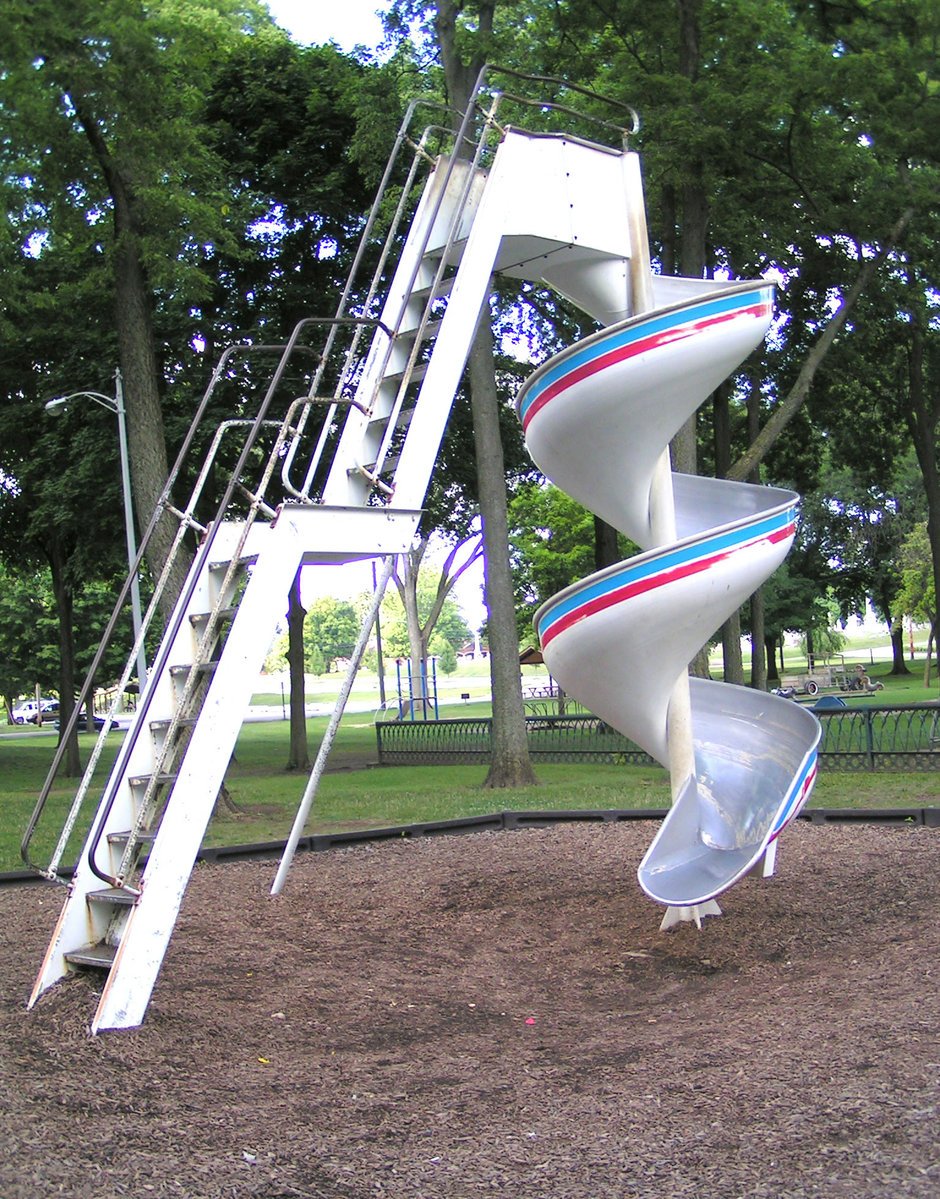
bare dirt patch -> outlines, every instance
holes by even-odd
[[[62,984],[28,1014],[24,1005],[59,903],[46,887],[0,891],[5,966],[0,985],[0,1196],[12,1199],[40,1194],[331,1199],[470,1199],[474,1196],[674,1199],[931,1197],[940,1195],[940,1001],[940,837],[936,830],[798,825],[784,835],[775,879],[745,881],[723,899],[724,917],[660,935],[657,909],[638,890],[633,872],[653,831],[648,824],[609,824],[401,841],[298,858],[284,895],[271,899],[272,862],[215,863],[197,868],[145,1023],[139,1030],[88,1037],[93,998],[85,978]]]

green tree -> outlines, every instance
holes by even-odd
[[[48,572],[36,570],[20,572],[10,568],[0,558],[0,692],[9,722],[15,700],[24,695],[30,695],[37,684],[45,691],[58,687],[58,663],[56,651],[56,626]]]
[[[409,570],[413,571],[416,559],[412,557],[410,569],[406,563],[399,563],[395,590],[387,592],[381,608],[382,632],[386,652],[393,657],[411,657],[412,644],[411,627],[416,618],[423,647],[420,658],[426,658],[432,637],[448,644],[455,650],[465,643],[471,633],[451,590],[460,575],[450,575],[446,562],[440,567],[428,565],[414,574],[414,586],[411,578],[401,577]],[[413,605],[415,618],[410,617],[408,609]]]
[[[253,29],[271,20],[254,0],[191,0],[184,6],[160,0],[79,0],[65,8],[48,0],[11,0],[0,58],[0,114],[9,218],[24,252],[39,258],[48,253],[86,256],[95,262],[97,281],[111,299],[118,358],[123,371],[135,502],[140,524],[147,525],[168,474],[161,395],[163,388],[155,328],[159,297],[172,296],[184,305],[194,304],[207,288],[205,264],[224,235],[224,196],[217,161],[207,148],[203,115],[205,95],[221,58]],[[175,524],[162,519],[151,545],[151,568],[156,575],[168,555]]]
[[[398,556],[392,576],[404,620],[404,638],[399,638],[394,622],[390,631],[390,648],[396,655],[410,657],[412,679],[419,680],[420,689],[415,697],[420,701],[430,698],[423,692],[432,637],[435,633],[455,650],[469,637],[469,630],[451,594],[458,580],[483,554],[482,537],[476,533],[463,542],[458,542],[451,547],[439,571],[421,570],[429,544],[429,537],[420,537],[409,552]]]
[[[330,663],[324,656],[323,652],[317,644],[306,647],[304,661],[307,672],[318,677],[323,675],[329,672]]]
[[[917,468],[910,453],[898,459],[892,467],[879,452],[876,463],[861,476],[850,468],[824,467],[820,488],[824,500],[816,506],[818,524],[825,540],[825,553],[831,570],[827,581],[843,622],[852,615],[865,617],[869,603],[878,617],[887,624],[891,638],[893,661],[891,674],[902,675],[910,673],[904,659],[903,624],[895,615],[895,599],[901,583],[900,557],[902,544],[918,520],[927,514]],[[873,482],[875,476],[886,476],[885,481]]]
[[[431,654],[437,658],[439,669],[445,674],[449,675],[454,673],[458,666],[456,651],[452,642],[436,634],[432,639],[430,647]]]
[[[308,670],[313,646],[318,649],[329,670],[337,658],[344,658],[350,656],[356,641],[360,624],[355,607],[351,602],[326,596],[312,602],[305,618],[305,641],[308,657]]]
[[[70,717],[78,685],[79,656],[84,645],[97,644],[100,623],[78,629],[78,611],[83,595],[99,581],[107,580],[113,598],[115,575],[126,568],[117,448],[113,417],[90,403],[55,420],[43,411],[33,367],[36,343],[22,347],[18,343],[8,355],[7,393],[0,401],[0,471],[8,482],[0,491],[0,556],[17,573],[48,570],[57,631],[53,640],[63,727]],[[72,775],[80,771],[77,739],[73,736],[66,747],[65,770]],[[37,343],[54,338],[54,330],[38,331]],[[70,329],[66,318],[57,331]]]
[[[509,502],[510,555],[513,571],[519,638],[524,641],[533,638],[532,620],[537,607],[565,587],[583,578],[605,563],[597,563],[597,530],[594,516],[552,484],[536,481],[525,481],[516,488]],[[618,561],[636,550],[624,537],[617,537],[614,543],[612,559]]]
[[[918,523],[905,540],[900,552],[901,582],[895,601],[895,611],[899,622],[905,615],[916,623],[927,623],[930,628],[924,674],[924,686],[930,686],[932,655],[936,645],[936,634],[938,617],[936,585],[927,523]]]
[[[492,330],[481,320],[470,349],[467,366],[473,421],[473,433],[485,553],[485,591],[489,620],[490,661],[493,704],[492,754],[485,787],[523,786],[534,781],[526,737],[508,550],[504,453],[500,433],[499,400]],[[455,131],[469,103],[478,74],[493,50],[494,19],[499,0],[438,0],[432,7],[421,0],[398,0],[393,7],[393,22],[400,26],[424,17],[442,68],[443,87]]]
[[[748,374],[765,380],[756,393],[765,427],[758,430],[745,413],[748,390],[739,385],[714,400],[715,468],[733,478],[750,478],[807,400],[815,374],[837,335],[851,330],[849,318],[858,297],[890,277],[892,246],[920,215],[927,217],[936,204],[935,172],[936,76],[930,6],[921,2],[847,6],[683,0],[674,6],[573,0],[563,5],[532,3],[533,18],[518,38],[520,56],[535,44],[546,72],[595,86],[598,92],[629,100],[642,114],[643,127],[637,141],[644,155],[654,255],[664,273],[757,275],[772,269],[786,283],[779,296],[781,318],[761,362],[749,364]],[[686,441],[678,458],[687,470],[697,457]],[[505,9],[506,24],[517,15]]]

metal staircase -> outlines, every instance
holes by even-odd
[[[332,321],[301,321],[284,347],[229,347],[221,358],[142,542],[138,567],[160,521],[176,521],[175,541],[117,690],[125,691],[147,631],[157,623],[180,562],[194,554],[134,717],[104,786],[98,767],[113,712],[94,750],[48,865],[33,862],[29,846],[44,813],[65,751],[63,738],[23,841],[23,857],[49,879],[58,879],[61,860],[92,801],[97,806],[29,1003],[66,975],[89,966],[106,974],[91,1030],[136,1026],[144,1017],[193,865],[215,806],[251,695],[299,567],[395,555],[410,547],[449,413],[494,272],[549,283],[605,324],[629,310],[630,213],[643,204],[635,155],[575,138],[502,129],[495,118],[504,93],[492,94],[481,112],[478,92],[452,144],[466,153],[428,156],[429,133],[413,144],[408,111],[384,180],[406,151],[414,151],[405,185],[364,299],[354,309],[352,275]],[[252,417],[224,420],[205,444],[217,393],[245,357],[277,353],[277,367]],[[88,696],[128,594],[128,580],[79,702]],[[354,276],[374,239],[383,200],[381,190],[364,229]],[[234,461],[211,519],[201,518],[223,461]],[[424,162],[432,167],[412,217],[408,206]],[[319,759],[301,807],[305,819],[323,761]],[[306,392],[298,399],[282,399],[300,371]],[[326,325],[325,343],[313,354],[305,339]],[[195,480],[184,502],[175,498],[187,478]],[[374,613],[363,623],[360,652],[370,629]],[[382,290],[386,296],[377,316],[370,315]],[[335,731],[348,686],[330,724]]]

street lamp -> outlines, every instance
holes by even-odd
[[[145,650],[141,637],[142,613],[138,575],[135,567],[137,551],[134,527],[128,445],[122,376],[119,367],[115,372],[115,394],[113,398],[97,391],[83,390],[49,400],[45,406],[47,411],[54,414],[62,412],[72,400],[86,398],[117,414],[127,551],[131,580],[130,590],[135,643],[139,642],[138,655],[138,694],[143,694],[147,670]]]

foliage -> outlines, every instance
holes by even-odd
[[[901,582],[894,603],[894,616],[899,620],[906,616],[918,623],[933,624],[937,618],[937,604],[926,523],[920,523],[915,526],[902,545],[899,557]]]
[[[318,676],[328,673],[330,668],[330,662],[325,656],[319,645],[315,643],[305,647],[304,662],[306,672]]]
[[[509,501],[511,549],[520,640],[527,641],[533,638],[531,623],[536,608],[562,589],[592,573],[595,568],[595,519],[591,513],[552,484],[534,481],[521,483]],[[622,536],[618,538],[620,556],[624,558],[635,552],[636,547]]]
[[[383,600],[380,612],[384,653],[388,658],[408,658],[411,654],[407,616],[400,593],[396,590],[388,589]],[[444,599],[438,618],[433,625],[431,644],[450,647],[456,666],[456,651],[470,638],[470,631],[457,603],[451,594]],[[437,599],[442,574],[432,568],[419,571],[417,585],[418,619],[423,628]]]
[[[408,93],[444,94],[434,54],[453,51],[451,83],[485,58],[586,86],[595,98],[577,93],[577,105],[607,119],[616,111],[601,96],[638,109],[652,240],[658,270],[772,276],[780,280],[778,319],[768,344],[733,381],[728,398],[728,445],[706,415],[700,421],[699,461],[710,470],[745,450],[758,423],[778,411],[834,307],[889,239],[902,211],[912,214],[903,242],[891,247],[818,376],[808,401],[762,465],[765,479],[793,483],[807,493],[800,545],[771,598],[771,628],[820,629],[832,595],[843,618],[871,600],[882,615],[897,611],[902,539],[927,515],[934,593],[940,568],[937,207],[940,128],[935,9],[930,0],[838,5],[787,0],[681,0],[675,5],[556,0],[396,0],[389,23],[401,33],[417,19],[426,37],[379,68],[326,47],[295,47],[254,0],[79,0],[64,8],[47,0],[8,0],[0,59],[0,170],[5,236],[0,241],[0,559],[19,581],[47,568],[67,645],[76,626],[76,656],[87,657],[106,592],[124,553],[114,418],[85,402],[55,423],[43,413],[43,400],[81,386],[111,394],[113,365],[128,352],[116,282],[129,247],[140,270],[140,304],[151,323],[159,405],[171,445],[179,440],[209,361],[231,339],[280,340],[301,315],[332,313],[380,165]],[[526,366],[505,355],[496,361],[502,446],[518,532],[514,548],[519,611],[592,570],[592,521],[535,484],[509,404]],[[545,290],[500,291],[492,310],[501,350],[513,336],[533,360],[587,332],[591,324]],[[469,402],[456,402],[423,523],[465,534],[479,503]],[[22,610],[32,612],[16,581],[0,587],[11,594],[0,642],[20,647],[2,666],[8,688],[26,671],[24,689],[61,655],[45,612],[30,628],[45,630],[44,661],[23,631]],[[225,381],[218,394],[220,416],[251,411],[260,375],[248,372]],[[513,89],[571,104],[574,94],[564,84],[513,82]],[[560,119],[552,109],[514,109],[529,127],[549,128]],[[308,382],[300,369],[283,381],[286,398]],[[132,433],[132,454],[144,459],[146,439]],[[606,137],[600,125],[582,126],[585,136]],[[914,445],[921,477],[906,469]],[[139,405],[140,387],[129,386],[128,405]]]
[[[305,666],[310,673],[322,673],[324,662],[328,671],[338,658],[346,658],[351,656],[359,631],[360,621],[353,602],[322,596],[311,603],[304,622]]]
[[[8,712],[15,700],[25,694],[31,694],[37,683],[45,693],[58,685],[58,670],[54,610],[48,573],[38,570],[19,572],[7,566],[0,559],[0,695],[5,700]]]
[[[438,661],[438,668],[445,674],[450,675],[456,672],[458,663],[456,649],[453,643],[437,633],[431,640],[430,647],[430,652]]]

